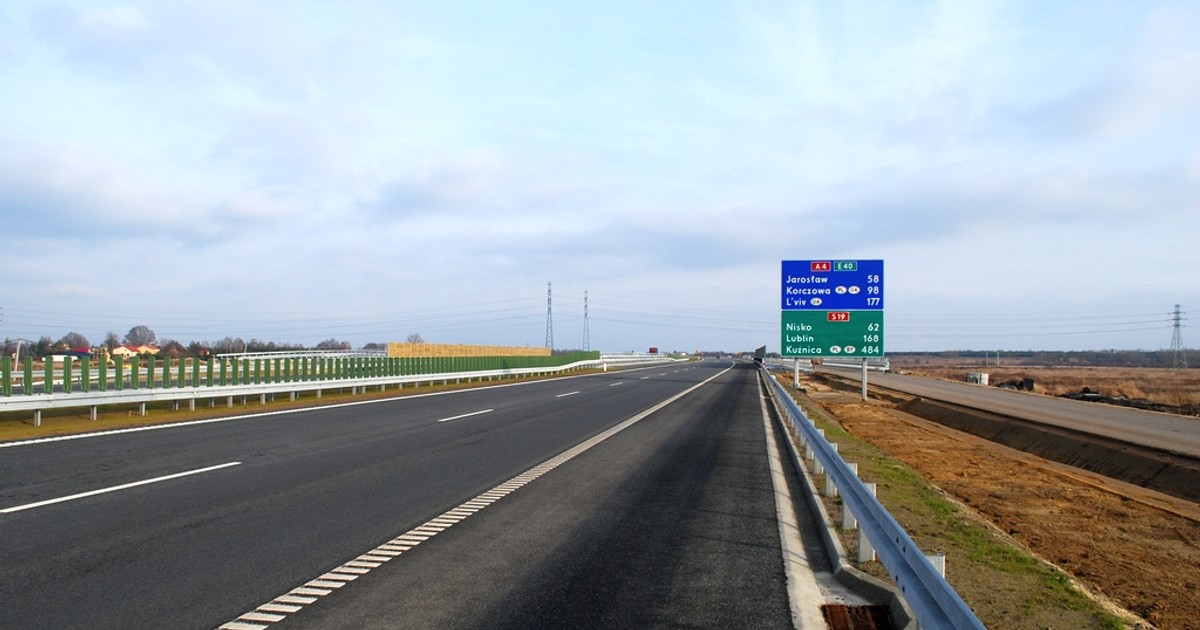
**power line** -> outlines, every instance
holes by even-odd
[[[1186,354],[1183,351],[1181,328],[1181,315],[1180,304],[1174,305],[1173,322],[1173,333],[1171,342],[1172,360],[1172,367],[1184,369],[1187,368]]]
[[[553,349],[554,345],[553,336],[552,299],[551,283],[547,282],[547,303],[546,326],[546,332],[545,347]]]

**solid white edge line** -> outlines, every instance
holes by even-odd
[[[779,532],[794,627],[798,630],[821,629],[827,626],[820,608],[824,603],[824,596],[816,579],[803,544],[791,494],[784,471],[776,437],[777,433],[771,419],[761,381],[756,379],[759,388],[760,404],[766,437],[766,446],[774,493]]]
[[[441,423],[465,418],[485,414],[490,413],[494,411],[494,409],[486,409],[478,411],[472,412],[450,417],[444,418],[437,420],[437,422]]]
[[[11,513],[98,495],[131,488],[213,471],[242,464],[240,462],[232,462],[223,464],[164,476],[86,492],[3,509],[0,509],[0,513]]]

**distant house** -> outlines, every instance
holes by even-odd
[[[138,355],[136,346],[121,345],[113,348],[111,355],[115,357],[131,358]]]
[[[142,355],[156,355],[161,351],[157,346],[147,345],[136,346],[134,345],[127,344],[116,346],[111,352],[111,356],[119,356],[125,358],[130,358]]]

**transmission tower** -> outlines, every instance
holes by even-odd
[[[1186,355],[1183,350],[1181,330],[1181,306],[1176,303],[1173,315],[1173,334],[1171,343],[1172,359],[1172,368],[1187,368]]]
[[[546,334],[545,347],[552,349],[554,348],[553,333],[552,304],[552,296],[551,283],[547,282],[547,309]]]
[[[585,289],[584,302],[584,319],[583,342],[583,351],[590,351],[590,336],[588,310],[588,294]]]

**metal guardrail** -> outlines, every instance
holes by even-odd
[[[189,386],[164,389],[131,389],[65,393],[37,393],[26,396],[0,398],[0,411],[35,411],[35,425],[40,425],[40,411],[51,409],[93,407],[93,417],[98,406],[169,401],[185,401],[228,399],[243,396],[262,396],[276,394],[293,394],[334,389],[384,387],[391,385],[469,381],[477,379],[513,377],[564,372],[592,367],[599,367],[600,359],[591,359],[562,365],[537,367],[365,377],[328,380],[280,382],[215,386]]]
[[[40,426],[41,411],[54,409],[91,407],[93,419],[99,406],[170,401],[189,401],[227,399],[235,397],[301,393],[334,389],[383,387],[436,382],[454,382],[560,373],[579,369],[663,362],[673,360],[665,356],[620,354],[608,355],[556,365],[397,374],[381,368],[374,371],[362,370],[357,376],[354,370],[332,370],[317,377],[312,372],[281,379],[279,371],[255,372],[252,382],[236,382],[238,377],[250,380],[250,372],[243,372],[241,377],[233,376],[228,384],[215,384],[210,373],[202,379],[199,370],[210,366],[203,364],[179,367],[175,384],[153,384],[154,372],[147,368],[138,368],[144,379],[130,379],[128,388],[115,389],[82,387],[78,390],[54,392],[35,392],[19,395],[0,395],[0,412],[31,411],[35,412],[35,425]]]
[[[836,450],[820,433],[779,382],[764,368],[764,375],[772,385],[772,391],[781,403],[793,428],[802,438],[837,489],[843,502],[857,521],[862,534],[866,537],[912,610],[921,628],[925,630],[941,629],[956,630],[986,628],[905,531],[870,492]]]

